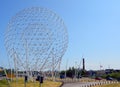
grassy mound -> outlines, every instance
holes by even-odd
[[[4,79],[5,80],[0,80],[0,87],[8,87],[8,82]]]

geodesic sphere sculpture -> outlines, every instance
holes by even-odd
[[[16,58],[18,66],[22,66],[18,68],[20,68],[26,70],[42,70],[50,68],[53,64],[54,65],[54,69],[60,61],[65,52],[67,48],[68,42],[68,37],[67,30],[63,21],[57,14],[48,9],[39,7],[31,7],[33,8],[28,8],[23,10],[19,12],[12,18],[8,24],[5,34],[5,45],[8,53],[11,58]]]

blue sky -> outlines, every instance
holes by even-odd
[[[119,65],[120,55],[120,1],[118,0],[3,0],[1,1],[0,2],[0,61],[4,62],[0,65],[8,66],[7,62],[8,63],[6,51],[4,44],[4,32],[8,23],[12,16],[14,16],[16,13],[25,8],[32,7],[43,7],[48,8],[52,10],[58,14],[64,21],[67,27],[69,36],[69,42],[67,51],[64,56],[62,62],[61,68],[65,70],[65,66],[67,59],[68,61],[68,66],[75,66],[75,64],[76,60],[78,65],[79,64],[83,55],[86,61],[86,69],[99,69],[100,64],[102,65],[104,69],[109,67],[112,68],[116,69],[120,69],[120,63]]]

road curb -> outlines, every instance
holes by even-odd
[[[64,84],[64,82],[62,82],[62,84],[58,87],[62,87]]]

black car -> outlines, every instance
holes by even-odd
[[[107,77],[106,80],[108,80],[112,81],[114,79],[111,77]]]
[[[120,81],[120,78],[117,78],[117,81]]]

